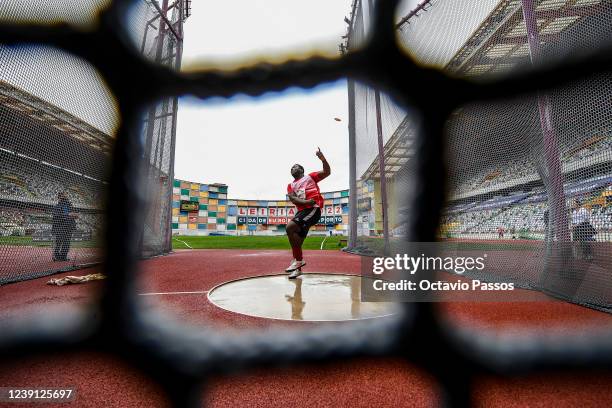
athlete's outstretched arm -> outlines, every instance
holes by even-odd
[[[330,166],[325,157],[321,151],[319,147],[316,153],[317,157],[322,161],[323,166],[323,170],[319,171],[318,174],[319,180],[321,180],[327,177],[331,174],[331,170]]]

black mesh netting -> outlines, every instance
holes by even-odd
[[[447,202],[438,237],[473,250],[479,249],[504,253],[486,274],[474,275],[481,279],[516,282],[520,287],[537,288],[576,302],[612,311],[612,284],[609,280],[612,240],[612,75],[604,72],[561,87],[509,99],[465,104],[454,110],[446,124]],[[396,17],[396,35],[406,52],[422,64],[443,69],[450,74],[482,82],[607,46],[612,42],[612,3],[598,0],[577,0],[441,1],[431,0],[407,7]],[[419,117],[395,104],[392,99],[371,86],[355,83],[355,117],[357,206],[356,217],[357,237],[352,247],[355,252],[372,255],[401,250],[401,242],[410,239],[406,229],[412,210],[404,197],[420,193],[413,188],[414,141],[419,131]],[[359,48],[368,34],[372,2],[359,0],[348,43],[349,50]],[[439,99],[452,99],[455,95],[440,92]]]
[[[0,46],[0,208],[0,284],[76,268],[101,261],[109,167],[119,118],[116,102],[94,67],[85,61],[58,49],[45,46]],[[142,256],[152,256],[170,251],[170,205],[177,98],[166,98],[144,113],[143,139],[145,143],[147,194],[156,199],[147,206],[145,228],[139,244]],[[162,12],[157,2],[143,0],[134,3],[125,20],[125,27],[134,47],[151,61],[177,69],[181,66],[182,22],[186,17],[185,2]],[[0,20],[62,22],[86,26],[93,23],[99,9],[108,5],[108,1],[84,1],[75,6],[71,1],[28,2],[5,0],[0,7]]]
[[[594,72],[601,76],[611,70],[610,48],[508,78],[492,78],[487,87],[419,67],[398,51],[392,23],[402,21],[399,30],[430,33],[408,42],[417,60],[427,62],[431,50],[444,68],[455,55],[466,61],[483,56],[478,52],[502,23],[515,30],[517,2],[427,1],[416,10],[404,10],[401,18],[392,19],[397,1],[376,1],[376,18],[357,0],[350,21],[349,52],[337,59],[313,58],[276,64],[258,64],[231,71],[201,68],[187,75],[151,62],[158,54],[123,27],[133,18],[136,1],[113,0],[99,16],[99,24],[84,30],[80,27],[47,24],[49,20],[83,24],[96,16],[84,2],[55,1],[33,2],[4,0],[1,4],[0,37],[3,52],[26,52],[23,44],[46,44],[86,59],[100,72],[116,99],[120,119],[114,143],[105,143],[113,129],[87,115],[89,103],[104,100],[94,89],[84,90],[93,96],[74,106],[59,103],[79,96],[70,83],[90,83],[91,73],[56,75],[45,66],[63,53],[44,47],[45,56],[28,62],[34,79],[49,79],[43,96],[5,80],[15,90],[9,102],[2,93],[2,123],[21,135],[21,142],[2,150],[17,175],[49,168],[48,175],[71,173],[82,189],[100,190],[106,166],[96,167],[90,152],[106,156],[108,144],[113,150],[108,188],[103,295],[93,309],[77,314],[19,318],[4,325],[0,334],[0,356],[4,364],[21,364],[27,356],[61,351],[67,355],[96,349],[122,358],[161,385],[174,406],[202,406],[202,388],[220,375],[256,367],[325,363],[362,357],[394,359],[420,366],[436,381],[441,405],[463,407],[473,403],[477,384],[484,375],[519,376],[566,371],[572,375],[612,367],[611,332],[603,328],[557,333],[502,333],[451,324],[431,303],[402,304],[402,313],[393,318],[290,330],[254,330],[242,335],[221,332],[213,327],[198,328],[166,319],[139,307],[135,292],[139,259],[165,210],[145,214],[143,187],[165,188],[166,157],[162,152],[172,145],[155,139],[169,124],[142,131],[143,116],[150,123],[177,104],[146,110],[151,101],[186,94],[204,99],[242,94],[256,96],[293,87],[310,88],[348,76],[363,83],[349,82],[349,100],[355,100],[351,147],[358,161],[351,162],[358,202],[360,235],[352,247],[371,253],[388,250],[403,237],[425,242],[434,240],[443,203],[443,127],[452,107],[464,103],[447,126],[451,179],[445,218],[468,211],[463,206],[460,187],[478,172],[458,172],[456,156],[473,157],[487,179],[507,180],[502,173],[488,177],[490,164],[524,159],[525,148],[507,149],[513,156],[504,161],[494,159],[493,151],[476,155],[476,147],[491,143],[503,126],[496,124],[469,146],[451,135],[457,117],[479,107],[473,100],[502,98],[577,81],[592,84]],[[562,167],[566,155],[585,154],[603,141],[599,138],[571,141],[569,149],[560,134],[574,122],[558,123],[554,90],[537,96],[519,98],[526,108],[543,104],[544,118],[551,117],[555,138],[546,124],[546,138],[526,145],[545,151],[545,160],[532,159],[538,174],[535,187],[547,194],[554,220],[544,244],[551,260],[560,264],[575,257],[566,251],[587,249],[582,238],[575,247],[554,249],[573,230],[562,204],[573,190],[571,167]],[[581,8],[582,18],[609,12],[601,8],[610,2],[577,0],[566,1],[542,1],[536,19]],[[6,211],[37,211],[47,217],[56,199],[18,199],[32,189],[22,179],[24,194],[15,186]],[[90,208],[65,191],[80,224],[82,214],[99,214],[97,202]],[[38,265],[31,246],[25,245],[27,253],[19,262],[31,275]],[[413,111],[402,111],[385,95],[372,88],[379,85]],[[51,95],[54,83],[66,76],[71,78],[64,86],[71,91]],[[163,1],[145,3],[166,10],[191,3]],[[524,128],[534,127],[542,119],[531,112],[523,115]],[[457,73],[476,65],[460,62],[451,72]],[[152,33],[163,30],[165,22],[152,20]],[[364,24],[374,28],[372,37],[364,42]],[[478,110],[485,113],[499,103],[502,112],[509,99]],[[579,110],[568,96],[574,106],[561,114],[573,115]],[[2,255],[18,247],[4,244]],[[176,38],[181,36],[180,24],[173,25]],[[498,184],[475,185],[474,191]],[[13,122],[5,111],[22,118]],[[474,120],[487,120],[480,112]],[[149,181],[141,186],[143,172]],[[231,25],[233,16],[222,16]],[[104,109],[93,109],[104,118]],[[0,67],[10,66],[3,57]],[[554,30],[550,38],[562,38]],[[380,179],[390,183],[382,189]],[[416,24],[431,21],[431,27]],[[63,151],[55,146],[68,143]],[[146,152],[144,168],[139,165]],[[69,155],[80,154],[78,162]],[[587,155],[594,166],[597,159]],[[57,176],[54,181],[71,180]]]

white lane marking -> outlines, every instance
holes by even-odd
[[[189,249],[193,249],[194,248],[190,246],[190,245],[183,241],[177,238],[174,237],[172,238],[179,242],[183,244],[189,248]]]
[[[143,296],[164,295],[169,295],[190,294],[206,294],[208,293],[207,289],[206,291],[193,291],[173,292],[163,292],[145,293],[141,293],[137,295]]]
[[[271,255],[277,256],[281,256],[286,257],[287,255],[285,254],[289,251],[281,250],[278,252],[263,252],[248,254],[238,254],[237,256],[245,257],[249,257],[256,256],[254,257],[261,256],[273,256]]]
[[[324,238],[324,239],[321,244],[320,250],[323,250],[324,244],[328,236],[326,235]]]

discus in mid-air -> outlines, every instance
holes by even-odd
[[[331,171],[330,166],[319,147],[315,155],[321,160],[323,166],[322,170],[304,175],[304,168],[299,164],[294,164],[291,169],[291,174],[294,178],[293,182],[289,183],[287,189],[287,195],[290,201],[296,206],[298,211],[294,218],[287,223],[286,231],[292,250],[294,258],[290,265],[285,271],[290,273],[289,279],[294,279],[301,275],[303,266],[307,263],[303,260],[302,247],[303,242],[306,237],[311,226],[315,225],[320,219],[324,201],[319,189],[318,183],[330,175]]]

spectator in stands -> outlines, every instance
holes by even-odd
[[[59,192],[57,196],[58,198],[58,204],[54,207],[52,217],[52,233],[55,237],[55,244],[54,248],[53,261],[67,261],[69,260],[67,256],[70,249],[70,243],[76,224],[76,215],[72,214],[73,208],[71,203],[64,192]]]
[[[504,238],[504,234],[505,230],[503,226],[499,226],[497,230],[499,239],[503,239]]]
[[[580,199],[577,198],[574,203],[574,208],[572,212],[572,240],[575,242],[579,242],[580,254],[583,259],[588,260],[592,260],[592,250],[590,242],[594,241],[594,237],[597,233],[596,229],[592,226],[590,218],[590,212],[583,204]]]

